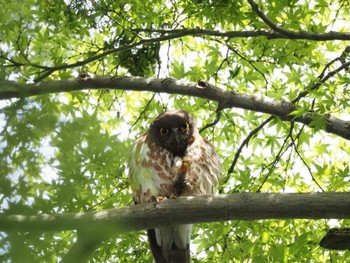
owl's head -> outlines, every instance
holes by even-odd
[[[191,116],[188,112],[181,110],[173,110],[161,114],[151,123],[150,128],[148,134],[151,140],[157,144],[157,145],[166,149],[173,154],[177,156],[182,156],[186,152],[187,146],[193,142],[193,134],[195,129],[195,124]]]

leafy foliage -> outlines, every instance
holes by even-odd
[[[101,75],[122,76],[170,77],[195,81],[203,79],[225,89],[280,100],[293,101],[299,106],[292,114],[296,118],[310,112],[321,114],[331,113],[343,119],[349,118],[349,75],[339,70],[333,77],[319,82],[330,72],[349,61],[347,42],[339,40],[321,41],[311,39],[265,36],[271,29],[258,16],[246,1],[211,1],[207,0],[185,1],[88,1],[0,0],[0,78],[26,83],[50,79],[70,79],[85,71]],[[146,129],[151,119],[166,109],[179,108],[192,112],[201,128],[213,122],[217,105],[213,102],[178,94],[166,95],[125,91],[105,91],[91,90],[1,101],[0,122],[0,213],[29,215],[89,211],[93,211],[130,205],[132,201],[125,163],[130,143]],[[348,141],[324,132],[325,120],[315,115],[310,126],[285,121],[257,112],[240,109],[225,109],[218,123],[203,130],[202,134],[214,144],[223,161],[222,193],[249,192],[349,191],[349,147]],[[318,242],[330,226],[348,226],[348,221],[269,220],[271,221],[210,223],[197,225],[194,234],[193,262],[298,262],[303,259],[308,262],[343,262],[350,252],[330,252],[319,247]],[[348,20],[350,10],[348,1],[294,1],[259,1],[259,7],[272,22],[286,30],[295,32],[306,31],[317,35],[331,31],[350,32]],[[58,233],[0,233],[0,262],[56,262],[70,249],[76,238],[74,230]],[[104,242],[91,256],[91,262],[152,262],[144,232],[123,235]],[[248,37],[236,34],[236,32],[255,32]],[[220,33],[233,31],[231,38]]]

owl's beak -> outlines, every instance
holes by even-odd
[[[173,136],[176,142],[176,143],[180,144],[183,139],[183,134],[181,131],[180,133],[178,128],[174,128],[173,131]]]

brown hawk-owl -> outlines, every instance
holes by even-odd
[[[151,124],[147,132],[135,141],[131,149],[129,160],[129,174],[133,193],[133,197],[136,204],[149,202],[155,198],[162,197],[169,198],[183,196],[209,194],[213,193],[213,188],[217,185],[219,176],[221,172],[219,158],[212,145],[200,135],[191,116],[188,112],[181,110],[175,110],[166,112],[158,116]],[[156,263],[185,263],[190,262],[190,241],[192,230],[192,224],[178,225],[174,225],[170,225],[153,229],[147,231],[152,252]]]

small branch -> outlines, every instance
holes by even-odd
[[[170,223],[179,224],[235,220],[289,219],[328,219],[332,218],[345,219],[350,219],[350,193],[241,193],[233,194],[181,197],[177,199],[168,199],[159,203],[150,203],[95,212],[58,214],[54,215],[40,215],[32,216],[0,214],[0,231],[58,231],[78,229],[78,233],[83,230],[90,229],[89,235],[95,235],[97,242],[104,236],[109,237],[115,234],[154,228]]]
[[[350,38],[350,34],[346,33],[331,31],[327,33],[317,33],[305,31],[300,31],[298,32],[284,29],[278,26],[267,17],[259,8],[258,4],[256,3],[252,0],[248,0],[249,4],[251,5],[252,9],[264,22],[266,24],[275,32],[289,39],[304,39],[318,41],[324,41],[332,39],[347,40]]]
[[[297,145],[296,145],[294,140],[292,138],[292,144],[295,151],[297,155],[300,159],[308,171],[311,177],[312,181],[314,181],[314,182],[323,193],[324,191],[324,190],[320,184],[318,182],[313,174],[310,166],[306,161],[305,159],[300,152]]]
[[[291,145],[291,144],[286,145],[290,138],[291,139],[294,127],[294,122],[291,122],[291,124],[288,135],[285,138],[277,154],[272,162],[268,165],[269,167],[268,172],[264,178],[263,179],[260,185],[257,190],[257,192],[260,192],[263,186],[267,181],[276,167],[277,164],[283,155]]]
[[[54,72],[60,70],[79,67],[103,58],[103,57],[134,48],[147,43],[161,42],[169,40],[176,39],[186,36],[212,35],[212,36],[233,38],[266,36],[269,38],[284,38],[281,35],[264,31],[256,30],[258,31],[235,31],[223,32],[210,30],[198,29],[185,29],[183,30],[174,32],[170,34],[166,34],[158,37],[152,38],[144,38],[134,43],[116,48],[110,49],[103,52],[90,57],[84,60],[80,61],[70,64],[64,64],[52,67],[45,67],[29,63],[27,64],[22,64],[22,66],[31,66],[39,68],[44,69],[43,74],[36,78],[33,82],[39,82],[46,78]],[[130,30],[133,32],[137,33],[137,30]],[[16,65],[16,62],[10,61],[15,65]],[[9,60],[8,57],[4,59]]]
[[[262,20],[266,23],[270,21],[268,25],[272,28],[275,32],[270,32],[265,30],[243,31],[222,31],[203,29],[198,28],[194,29],[171,29],[167,30],[161,29],[133,29],[132,31],[139,33],[141,32],[152,33],[157,33],[169,36],[173,36],[172,39],[181,37],[186,36],[206,36],[221,37],[225,37],[229,39],[236,38],[260,37],[263,36],[269,39],[285,38],[294,39],[304,39],[316,41],[346,40],[350,40],[350,33],[332,31],[327,33],[313,33],[305,31],[297,32],[285,30],[278,27],[264,15],[258,8],[257,4],[252,1],[253,0],[248,0],[251,5],[255,3],[256,8],[252,8],[255,12],[255,10],[259,10],[261,12],[257,15],[264,17],[265,20]],[[275,26],[273,28],[270,26]]]
[[[274,119],[274,116],[271,116],[263,122],[257,127],[251,131],[248,135],[243,141],[237,151],[236,151],[234,159],[229,169],[228,170],[227,175],[231,174],[232,173],[240,155],[244,147],[248,145],[251,138],[256,134],[267,124]]]
[[[349,250],[350,248],[350,228],[332,228],[334,229],[330,229],[320,242],[320,246],[327,249],[340,250]]]
[[[141,32],[150,33],[156,33],[167,36],[172,36],[171,40],[172,39],[178,38],[186,36],[206,36],[219,37],[223,38],[224,37],[230,39],[237,38],[260,37],[266,37],[270,39],[285,38],[283,35],[274,32],[270,32],[265,30],[231,31],[223,31],[204,29],[199,28],[171,29],[167,30],[161,29],[148,29],[136,28],[131,31],[139,33]]]
[[[332,77],[338,73],[343,70],[347,70],[347,69],[350,65],[350,61],[343,64],[334,70],[329,72],[326,76],[324,76],[324,72],[328,67],[328,66],[331,62],[332,64],[334,60],[329,63],[328,63],[319,77],[319,81],[316,82],[310,87],[306,90],[302,92],[294,99],[290,102],[294,103],[298,102],[300,99],[306,96],[310,93],[310,91],[318,89],[319,87]]]
[[[121,46],[117,48],[113,48],[97,54],[86,59],[70,64],[64,64],[50,67],[34,64],[28,61],[28,63],[21,63],[14,61],[7,57],[1,56],[4,59],[12,63],[10,66],[31,66],[36,68],[43,69],[42,75],[40,75],[33,81],[37,82],[41,81],[52,74],[55,71],[79,67],[95,61],[112,54],[131,49],[146,43],[150,43],[161,42],[181,38],[187,36],[191,36],[195,37],[200,36],[210,36],[230,39],[237,38],[262,37],[266,37],[270,39],[286,38],[293,39],[305,39],[317,41],[346,40],[350,40],[350,33],[336,32],[332,31],[327,33],[322,34],[306,32],[306,31],[297,32],[285,30],[278,27],[265,17],[263,13],[259,10],[257,4],[250,0],[253,10],[257,12],[266,23],[270,21],[268,25],[276,32],[270,32],[265,30],[243,31],[230,31],[224,32],[215,30],[199,29],[201,28],[191,29],[175,29],[171,30],[153,29],[131,29],[130,32],[137,34],[141,32],[150,33],[158,33],[162,36],[151,38],[143,37],[138,41],[129,45]]]
[[[216,125],[220,120],[221,116],[221,112],[219,111],[217,111],[216,114],[215,120],[212,122],[207,124],[203,127],[199,129],[199,133],[201,133],[205,130]]]

